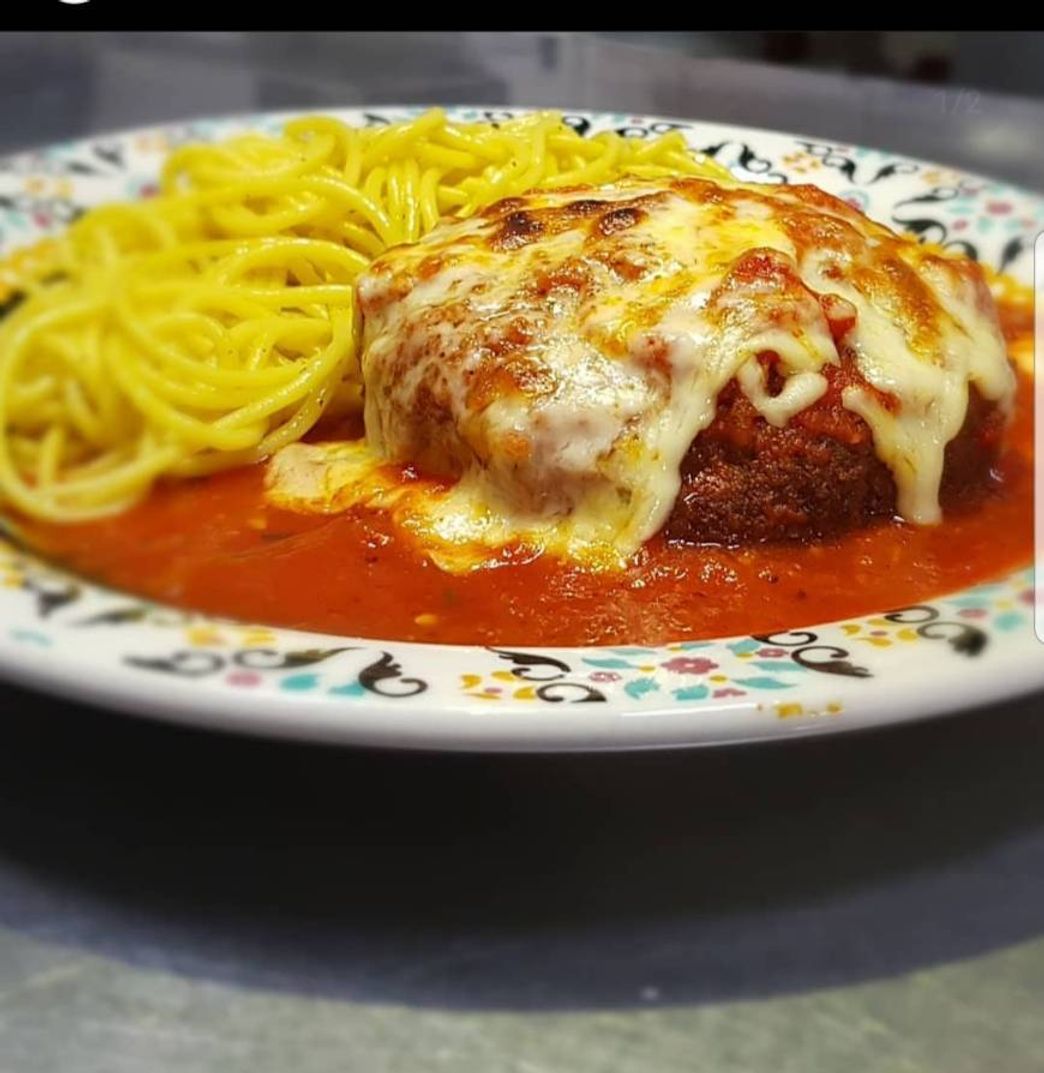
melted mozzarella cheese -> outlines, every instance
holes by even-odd
[[[866,385],[847,388],[842,402],[870,425],[878,455],[892,470],[902,515],[918,524],[937,521],[944,450],[964,423],[970,384],[988,400],[1010,404],[1015,384],[987,289],[975,266],[931,254],[817,190],[683,180],[551,193],[508,200],[467,221],[444,225],[413,246],[390,250],[360,280],[367,437],[375,456],[459,480],[453,491],[414,496],[408,512],[421,528],[448,544],[489,546],[515,537],[574,555],[627,555],[663,526],[679,492],[681,463],[693,439],[714,420],[718,393],[733,378],[765,420],[780,428],[827,391],[824,368],[850,357]],[[760,358],[773,354],[783,390],[769,392]],[[826,313],[840,304],[847,316],[840,328]]]
[[[401,532],[413,537],[419,549],[438,566],[449,573],[462,573],[497,562],[520,561],[546,551],[583,561],[590,569],[619,569],[626,561],[612,542],[593,543],[578,539],[566,520],[554,526],[540,525],[528,528],[476,495],[466,480],[455,485],[416,475],[388,465],[364,440],[293,444],[279,451],[269,464],[266,475],[266,497],[278,508],[299,513],[330,514],[361,506],[390,515]]]

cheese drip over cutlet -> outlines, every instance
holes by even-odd
[[[433,507],[433,531],[450,541],[525,539],[570,550],[607,546],[626,557],[663,526],[680,491],[680,466],[693,439],[714,420],[719,391],[733,378],[765,421],[780,427],[824,395],[825,367],[851,359],[866,385],[846,389],[842,402],[870,426],[877,455],[892,471],[902,517],[921,525],[940,521],[939,492],[945,449],[964,423],[971,384],[986,399],[1010,408],[1015,384],[989,290],[974,263],[943,257],[872,222],[847,204],[811,186],[784,187],[687,179],[528,195],[500,202],[470,220],[442,225],[418,243],[389,250],[358,281],[364,327],[362,359],[367,440],[376,457],[460,481]],[[770,362],[780,377],[771,391],[764,369]]]

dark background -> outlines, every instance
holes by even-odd
[[[980,31],[851,31],[610,32],[606,36],[629,42],[676,50],[695,57],[757,60],[775,64],[985,90],[1037,96],[1044,94],[1044,35],[1040,32]]]
[[[744,32],[582,34],[466,32],[78,32],[0,33],[0,152],[96,133],[199,116],[279,109],[432,102],[603,109],[713,120],[802,133],[843,143],[874,146],[958,166],[1036,189],[1044,187],[1044,138],[1039,137],[1044,105],[1034,94],[1044,93],[1044,37],[1040,33]],[[75,7],[52,4],[56,25],[74,25],[91,12],[108,10],[102,0]]]

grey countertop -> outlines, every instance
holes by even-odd
[[[471,1070],[487,1073],[614,1073],[618,1071],[1035,1073],[1044,1067],[1044,725],[1038,697],[927,724],[841,738],[694,753],[545,758],[397,755],[241,740],[149,724],[0,686],[6,733],[0,757],[0,1073],[190,1073]],[[550,104],[701,116],[890,147],[1044,187],[1043,105],[1034,101],[906,86],[638,49],[614,42],[543,35],[97,35],[35,37],[0,35],[1,150],[92,131],[212,112],[402,100]]]

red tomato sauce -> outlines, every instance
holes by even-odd
[[[159,487],[144,503],[118,517],[76,526],[27,525],[30,542],[75,571],[121,589],[175,605],[254,622],[375,638],[497,645],[645,644],[782,630],[919,603],[1026,565],[1032,560],[1032,385],[1021,377],[1018,406],[997,490],[973,508],[949,515],[941,526],[919,528],[892,521],[814,545],[733,549],[674,546],[652,539],[627,571],[595,574],[547,557],[504,563],[456,577],[439,569],[383,515],[359,508],[334,516],[288,513],[265,503],[262,466]]]

